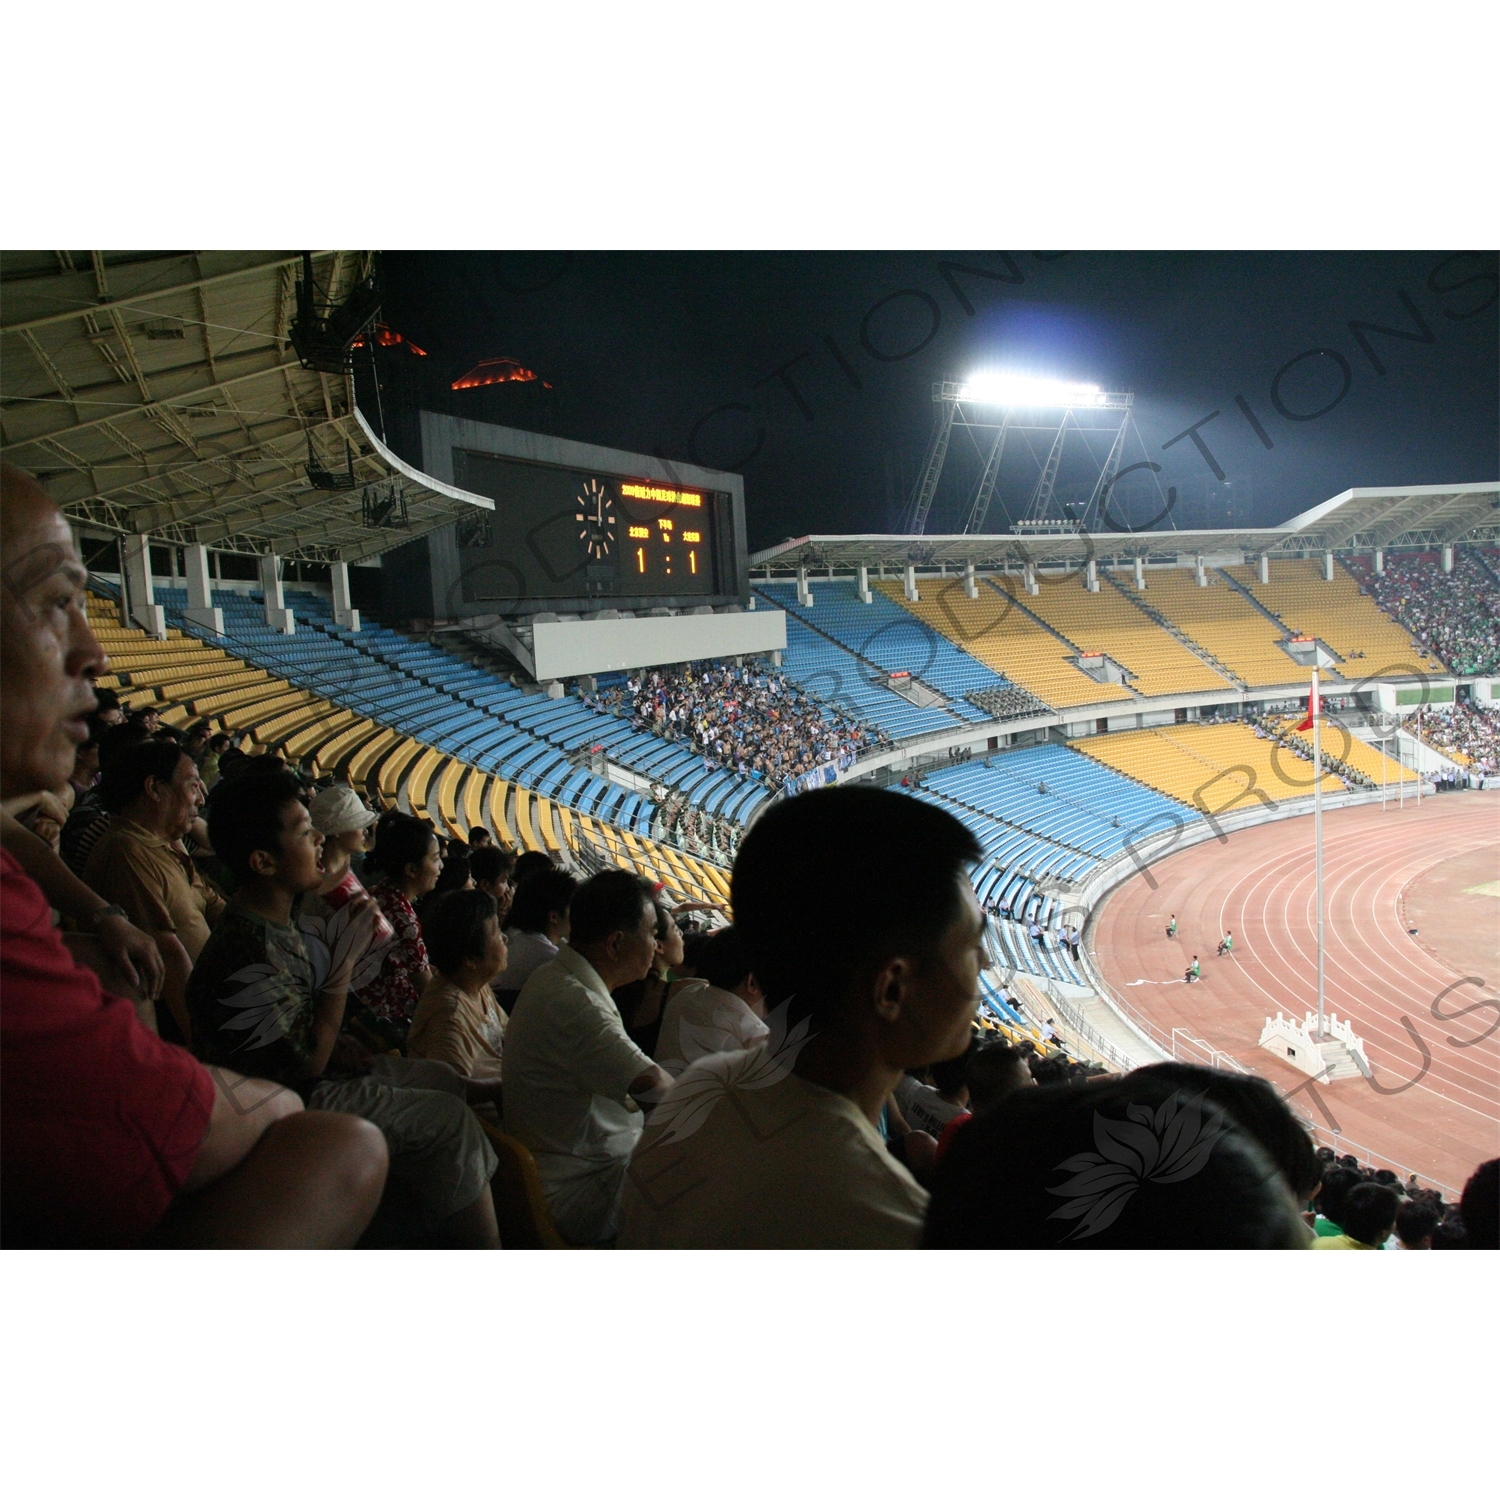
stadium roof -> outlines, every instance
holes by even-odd
[[[50,251],[0,254],[0,448],[7,459],[37,474],[73,522],[249,553],[275,552],[304,561],[363,560],[441,526],[475,506],[493,510],[493,502],[422,475],[390,453],[355,406],[352,376],[305,369],[291,343],[300,255],[290,252],[126,252]],[[369,252],[324,251],[311,256],[320,298],[336,305],[370,273]],[[399,529],[367,524],[365,495],[404,501],[406,524]],[[336,489],[315,486],[312,473],[343,485]]]
[[[792,539],[752,555],[749,566],[772,570],[959,565],[990,567],[1055,563],[1077,565],[1092,556],[1104,561],[1139,557],[1157,560],[1236,553],[1285,557],[1312,551],[1432,546],[1455,541],[1500,541],[1500,482],[1351,489],[1275,527],[1087,533],[1077,529],[988,535],[890,535],[810,536]]]

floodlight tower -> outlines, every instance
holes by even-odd
[[[933,383],[934,425],[924,464],[903,521],[903,530],[914,535],[924,532],[955,425],[993,432],[985,463],[964,524],[965,535],[982,532],[995,490],[1008,436],[1013,432],[1038,432],[1054,434],[1048,454],[1027,506],[1025,520],[1034,524],[1048,518],[1068,431],[1106,431],[1114,415],[1098,420],[1100,414],[1121,414],[1114,438],[1080,522],[1091,526],[1108,485],[1118,472],[1134,395],[1102,392],[1097,386],[1008,375],[978,375],[964,382],[944,380]]]

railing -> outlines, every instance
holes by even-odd
[[[1387,1169],[1395,1173],[1403,1184],[1411,1177],[1416,1177],[1419,1182],[1440,1190],[1447,1201],[1455,1202],[1459,1196],[1460,1190],[1371,1149],[1344,1138],[1338,1129],[1332,1129],[1303,1115],[1300,1110],[1293,1108],[1293,1112],[1318,1145],[1331,1147],[1337,1155],[1352,1155],[1374,1170]]]

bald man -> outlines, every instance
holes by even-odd
[[[0,851],[0,1237],[6,1247],[111,1247],[143,1244],[263,1247],[349,1246],[357,1242],[378,1206],[388,1168],[384,1139],[374,1126],[344,1114],[304,1113],[298,1096],[269,1082],[203,1066],[144,1026],[129,1000],[105,993],[95,973],[75,961],[51,924],[48,897],[15,857],[9,837]],[[0,795],[5,801],[64,784],[96,701],[91,680],[108,662],[84,612],[86,576],[60,512],[36,481],[7,463],[0,468],[0,687],[6,726],[0,742]]]

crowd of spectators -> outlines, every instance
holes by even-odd
[[[605,688],[584,700],[596,708],[629,716],[635,728],[672,740],[685,739],[710,764],[762,779],[776,788],[825,764],[890,744],[889,735],[811,697],[778,669],[759,661],[743,666],[702,662],[630,675],[622,685]]]
[[[692,803],[688,793],[669,789],[654,782],[649,790],[657,809],[652,826],[653,836],[673,844],[700,858],[709,858],[725,864],[732,864],[742,831],[739,825],[723,815],[711,813]]]
[[[1469,758],[1471,771],[1483,775],[1500,773],[1500,709],[1487,709],[1461,702],[1450,705],[1431,706],[1407,718],[1406,725],[1434,748],[1446,753],[1456,752]]]
[[[166,734],[152,715],[106,725],[91,680],[108,662],[83,609],[85,577],[60,514],[34,482],[6,468],[0,517],[0,682],[7,722],[0,748],[0,1132],[0,1231],[7,1246],[500,1246],[522,1181],[527,1215],[559,1244],[651,1248],[1194,1247],[1359,1248],[1456,1244],[1451,1204],[1317,1158],[1306,1132],[1267,1082],[1168,1063],[1115,1076],[997,1035],[978,1016],[985,922],[966,873],[980,852],[971,831],[939,807],[869,787],[824,789],[772,806],[745,836],[733,870],[734,924],[688,937],[658,884],[612,867],[579,882],[540,852],[517,856],[476,828],[466,842],[444,839],[417,817],[374,813],[351,786],[312,787],[276,756],[221,747],[211,790],[201,770],[209,736]],[[103,826],[78,874],[60,857],[67,792],[99,793]],[[1460,1203],[1464,1245],[1495,1247],[1495,1161],[1477,1170]],[[1150,1136],[1155,1169],[1138,1171],[1096,1146]]]
[[[1257,738],[1277,741],[1292,758],[1311,766],[1313,755],[1310,731],[1296,731],[1292,726],[1301,721],[1268,714],[1253,714],[1249,720]],[[1321,750],[1323,774],[1335,776],[1346,790],[1368,789],[1376,785],[1369,776],[1336,754],[1334,749],[1342,742],[1339,735],[1327,733],[1326,728],[1322,738]],[[1310,770],[1305,776],[1293,772],[1289,778],[1297,788],[1310,788],[1313,778]]]
[[[1444,573],[1436,553],[1386,554],[1383,574],[1377,575],[1370,560],[1357,558],[1350,565],[1364,592],[1411,633],[1417,644],[1462,676],[1500,671],[1500,583],[1482,560],[1463,551],[1455,559],[1452,573]]]
[[[1495,1247],[1500,1234],[1496,1219],[1496,1161],[1486,1162],[1475,1172],[1458,1203],[1445,1202],[1439,1189],[1421,1187],[1414,1176],[1403,1183],[1393,1170],[1360,1164],[1357,1158],[1323,1146],[1316,1151],[1320,1185],[1314,1200],[1313,1225],[1316,1249],[1454,1249]]]

